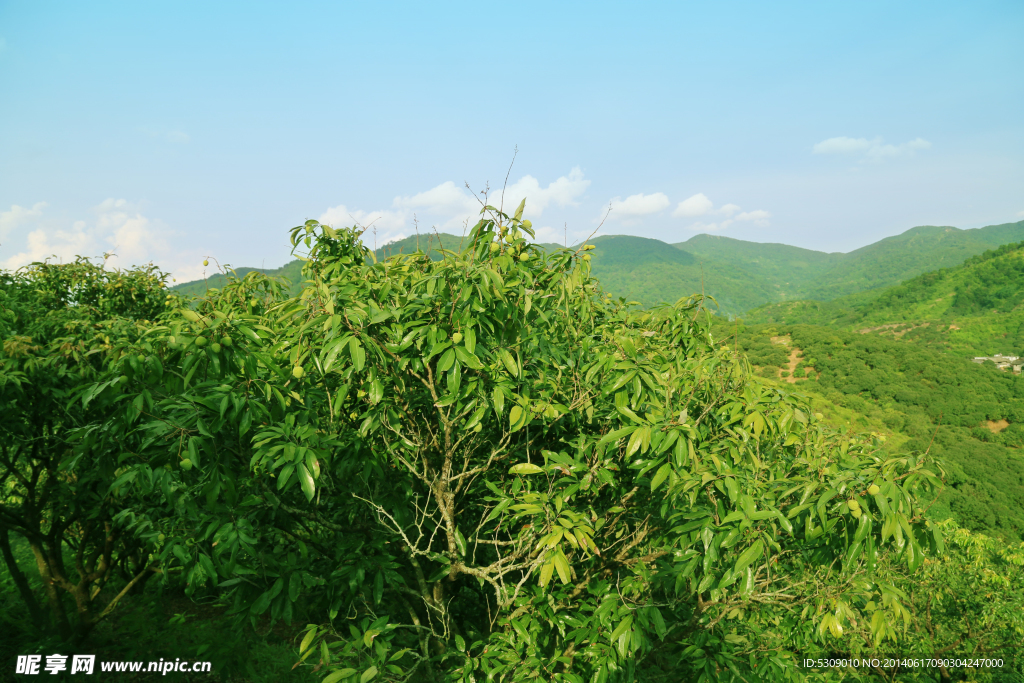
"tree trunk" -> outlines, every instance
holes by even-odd
[[[9,530],[6,526],[0,528],[0,551],[3,555],[5,562],[30,616],[33,626],[37,629],[43,629],[46,624],[46,617],[29,585],[14,556],[10,545]]]
[[[36,560],[37,567],[41,577],[53,620],[62,639],[67,640],[71,637],[72,632],[62,600],[52,575],[45,551],[39,541],[32,539],[30,543],[30,547]]]

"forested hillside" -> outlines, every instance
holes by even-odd
[[[960,356],[1004,354],[1009,355],[1024,355],[1024,243],[1011,243],[970,258],[960,265],[923,274],[897,286],[875,292],[867,292],[827,302],[803,301],[769,305],[751,311],[744,319],[751,323],[815,324],[844,329],[869,331],[910,342],[945,348]]]
[[[719,324],[717,334],[744,351],[764,375],[794,382],[795,389],[812,393],[855,412],[850,428],[859,429],[880,423],[900,438],[901,448],[930,452],[946,465],[946,488],[932,512],[957,519],[969,528],[1016,540],[1024,536],[1024,379],[936,349],[879,336],[806,325],[765,325]]]

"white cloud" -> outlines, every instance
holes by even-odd
[[[404,238],[405,234],[402,230],[406,224],[406,212],[385,210],[375,211],[351,210],[344,205],[339,205],[327,209],[318,219],[320,223],[337,227],[357,225],[367,229],[367,233],[363,237],[364,243],[373,248]]]
[[[343,204],[328,208],[318,219],[320,223],[336,227],[356,225],[368,228],[376,228],[380,231],[389,231],[403,227],[405,223],[405,214],[401,212],[390,211],[386,210],[380,211],[369,211],[350,209]]]
[[[863,138],[855,139],[847,137],[833,137],[825,140],[814,145],[812,153],[819,154],[844,153],[850,153],[863,151],[871,147],[872,143],[868,140]]]
[[[479,202],[466,190],[458,186],[452,181],[447,181],[429,190],[407,197],[396,197],[393,201],[393,207],[407,209],[418,209],[437,214],[455,214],[459,215],[469,212],[477,212],[480,208]]]
[[[758,227],[767,227],[769,224],[770,212],[763,210],[753,210],[755,211],[743,212],[736,216],[733,220],[737,222],[751,222]]]
[[[572,245],[591,234],[593,230],[573,230],[564,225],[559,227],[551,226],[534,227],[536,234],[535,241],[539,243],[547,243],[565,246]]]
[[[320,222],[337,227],[357,223],[363,226],[371,225],[377,229],[376,240],[378,246],[409,234],[414,217],[425,231],[435,226],[444,231],[461,233],[465,226],[474,224],[480,215],[481,203],[472,192],[448,180],[432,188],[413,195],[394,197],[391,209],[371,211],[352,209],[343,204],[328,209],[319,217]],[[512,213],[524,197],[527,199],[525,217],[538,218],[548,206],[574,206],[590,185],[579,168],[575,166],[569,174],[560,177],[544,188],[534,176],[526,175],[504,189],[504,207],[505,213]],[[500,191],[491,191],[487,201],[495,207],[502,203]],[[364,241],[373,240],[373,236],[364,236]]]
[[[731,203],[722,206],[717,209],[709,208],[702,215],[719,215],[725,218],[719,221],[709,222],[700,221],[689,226],[689,229],[695,232],[719,232],[726,229],[736,223],[750,223],[758,227],[768,227],[770,223],[770,213],[765,210],[742,211],[740,206]],[[674,217],[678,214],[673,212]],[[702,197],[705,195],[697,195]]]
[[[78,256],[97,257],[108,256],[105,262],[107,268],[122,268],[154,262],[180,280],[195,279],[202,276],[201,257],[198,253],[173,252],[167,239],[172,236],[162,225],[141,214],[139,210],[125,200],[110,198],[92,208],[93,217],[89,220],[76,220],[67,228],[54,227],[53,221],[47,221],[43,215],[44,204],[37,204],[29,211],[0,213],[0,221],[24,239],[22,250],[0,260],[0,268],[13,270],[33,262],[53,259],[59,262],[71,261]]]
[[[631,222],[640,217],[658,213],[669,207],[671,202],[664,193],[658,192],[649,195],[639,194],[632,195],[623,200],[618,197],[613,198],[609,203],[610,211],[609,218],[620,221]],[[602,213],[598,221],[604,218],[605,212]]]
[[[503,207],[506,214],[514,211],[524,197],[527,201],[526,207],[530,215],[540,216],[549,205],[555,204],[561,207],[578,205],[577,199],[581,197],[590,185],[590,181],[584,179],[582,170],[575,166],[567,176],[562,176],[550,184],[546,188],[542,188],[538,180],[528,174],[505,189]],[[491,201],[496,207],[502,200],[500,191],[491,195]]]
[[[713,203],[704,193],[698,193],[679,203],[671,215],[674,217],[695,217],[703,215],[709,212],[713,209]]]
[[[46,202],[38,202],[30,208],[23,207],[18,205],[13,205],[9,211],[0,212],[0,244],[7,240],[8,235],[21,225],[37,220],[42,216],[42,211],[46,206]]]
[[[395,242],[405,239],[407,235],[403,233],[400,233],[388,239],[381,243],[381,247],[382,246]]]
[[[869,161],[879,162],[889,158],[913,155],[916,151],[931,148],[931,142],[918,138],[898,145],[884,144],[881,137],[870,140],[864,138],[834,137],[815,144],[813,148],[813,154],[856,154]]]
[[[1017,217],[1019,217],[1024,218],[1024,210],[1017,212]]]
[[[704,193],[699,193],[679,203],[672,214],[673,217],[692,218],[700,216],[723,216],[724,220],[709,222],[699,221],[688,227],[692,230],[698,232],[715,232],[723,230],[738,222],[749,222],[759,227],[768,227],[770,214],[764,210],[756,210],[743,212],[740,206],[732,203],[728,203],[716,209],[712,201]]]

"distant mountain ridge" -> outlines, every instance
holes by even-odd
[[[612,235],[593,238],[593,273],[610,293],[647,305],[668,302],[702,291],[716,299],[721,315],[739,315],[770,303],[801,300],[828,301],[892,286],[926,272],[956,266],[971,257],[1010,242],[1024,241],[1024,221],[964,230],[948,226],[920,226],[847,253],[827,253],[783,244],[750,242],[716,235],[701,234],[676,244],[636,236]],[[376,249],[377,258],[423,250],[432,258],[440,258],[437,248],[458,249],[465,237],[441,233],[410,236]],[[179,284],[174,289],[183,293],[199,295],[210,287],[221,287],[226,281],[225,275],[217,274],[205,280]],[[264,270],[267,274],[287,278],[295,288],[301,277],[301,262],[295,260],[278,269]],[[546,250],[558,249],[561,245],[541,244]],[[240,275],[253,269],[236,269]]]
[[[888,288],[870,290],[828,301],[806,300],[768,304],[748,312],[743,321],[753,324],[807,324],[890,335],[909,341],[946,347],[959,355],[1024,354],[1024,241],[1004,245],[969,258],[962,264],[925,273]]]

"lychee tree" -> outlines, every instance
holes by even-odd
[[[103,424],[110,412],[99,394],[112,397],[128,390],[126,377],[109,371],[119,340],[138,340],[167,307],[166,275],[151,265],[123,270],[105,269],[104,264],[81,257],[69,263],[37,262],[11,273],[0,273],[0,450],[0,550],[34,627],[70,640],[82,641],[99,621],[108,616],[129,588],[141,586],[154,569],[144,542],[112,521],[125,508],[106,494],[125,456],[115,443],[99,443],[90,436],[89,426]],[[36,566],[19,567],[10,545],[12,534],[25,538]],[[25,575],[37,571],[43,585],[44,603],[40,605]]]
[[[255,272],[163,319],[146,338],[161,365],[131,372],[132,341],[109,363],[109,375],[130,377],[113,428],[136,460],[122,471],[111,493],[142,502],[117,520],[156,546],[167,578],[179,570],[189,589],[227,591],[240,618],[300,619],[308,624],[298,644],[298,660],[329,680],[685,680],[733,675],[766,679],[797,678],[796,655],[827,647],[865,619],[887,639],[898,638],[905,626],[903,603],[889,582],[872,579],[880,556],[913,572],[942,537],[925,519],[917,496],[936,479],[923,456],[888,457],[879,438],[836,434],[794,397],[753,376],[749,364],[713,339],[699,296],[647,311],[610,298],[590,275],[586,249],[545,252],[531,243],[532,227],[520,208],[510,216],[490,206],[461,244],[440,244],[440,261],[418,252],[377,261],[360,241],[360,231],[307,222],[291,232],[309,284],[294,298]],[[872,645],[843,641],[852,652]],[[800,592],[812,580],[822,591]]]

